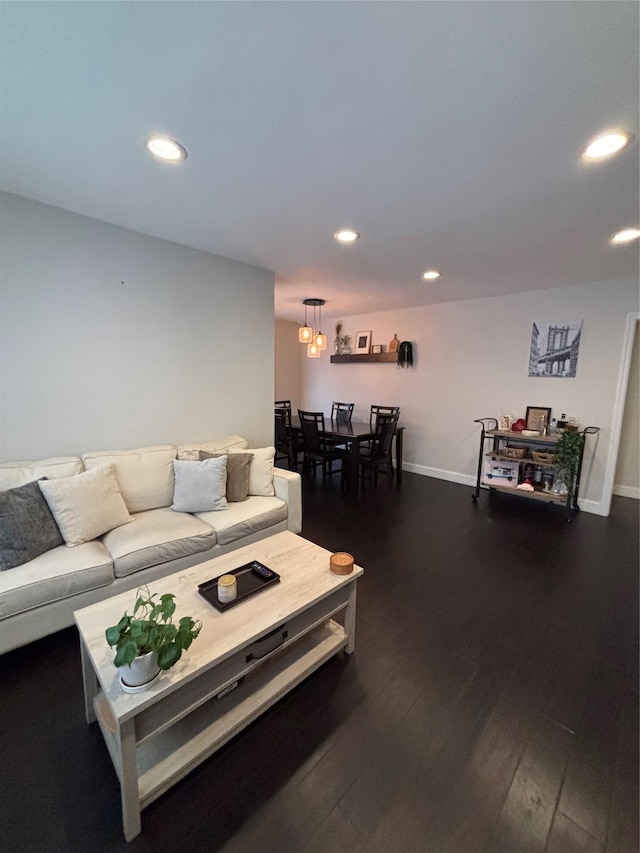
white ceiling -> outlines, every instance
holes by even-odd
[[[273,270],[276,277],[276,316],[300,321],[303,297],[324,297],[330,317],[634,276],[638,273],[638,244],[613,248],[608,241],[613,232],[638,221],[638,6],[637,2],[190,2],[0,2],[2,189],[122,226]],[[614,160],[585,166],[578,155],[590,136],[610,126],[624,126],[635,134],[634,143]],[[184,144],[189,158],[179,166],[162,165],[147,155],[142,143],[151,131],[163,131]],[[344,225],[355,227],[363,237],[353,246],[338,246],[331,234]],[[434,284],[420,280],[426,267],[440,268],[444,276]]]

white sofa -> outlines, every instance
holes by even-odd
[[[96,601],[145,584],[286,529],[299,533],[302,526],[301,483],[299,474],[273,467],[273,448],[256,449],[249,468],[249,495],[244,501],[230,502],[224,511],[190,513],[172,511],[175,459],[198,459],[200,450],[218,454],[239,452],[247,448],[247,441],[238,435],[179,446],[167,445],[145,448],[87,453],[80,457],[63,457],[31,462],[0,463],[0,490],[12,489],[41,478],[72,477],[99,466],[112,465],[120,492],[133,521],[119,526],[90,541],[73,546],[62,544],[16,567],[0,572],[0,654],[74,624],[73,612]]]

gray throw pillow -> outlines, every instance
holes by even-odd
[[[22,486],[0,492],[0,570],[7,570],[26,563],[45,552],[64,544],[64,540],[37,482],[33,481]]]
[[[226,457],[207,459],[203,461],[192,461],[174,460],[175,486],[173,503],[170,508],[177,512],[195,513],[228,509],[225,493],[226,481]]]
[[[253,457],[253,454],[240,452],[229,454],[218,452],[210,452],[201,450],[199,455],[201,460],[209,458],[214,458],[226,455],[227,461],[226,498],[228,502],[240,502],[244,501],[248,498],[250,478],[250,468]]]

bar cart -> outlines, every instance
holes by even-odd
[[[573,513],[580,510],[578,501],[580,480],[586,437],[597,433],[600,428],[590,426],[583,429],[580,434],[585,438],[580,455],[573,489],[553,489],[554,470],[553,451],[561,435],[550,435],[528,431],[524,433],[498,429],[498,421],[494,418],[481,418],[474,420],[481,428],[476,485],[472,498],[477,503],[482,486],[492,491],[504,492],[520,497],[555,504],[565,508],[569,522]],[[516,488],[525,481],[532,482],[533,490],[523,490]]]

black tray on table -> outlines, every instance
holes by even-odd
[[[223,574],[235,576],[237,585],[237,596],[234,600],[227,602],[221,602],[218,598],[218,581],[222,574],[197,586],[200,594],[218,610],[224,612],[256,594],[280,581],[280,576],[275,572],[258,561],[254,560],[235,569],[224,572]]]

